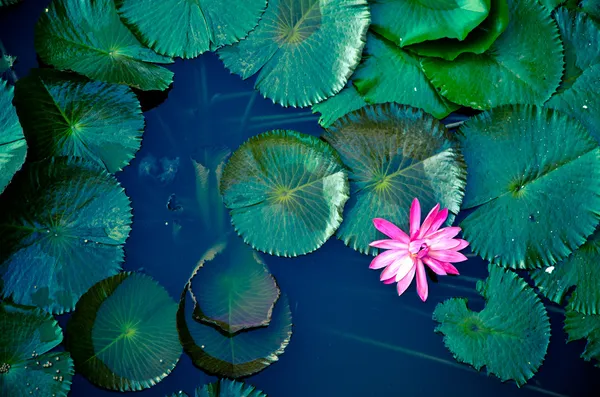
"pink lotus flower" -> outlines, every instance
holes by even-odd
[[[450,262],[461,262],[468,259],[458,251],[470,245],[467,241],[453,238],[462,230],[458,227],[439,228],[446,221],[448,214],[447,208],[440,211],[440,204],[436,205],[429,213],[421,225],[421,212],[419,200],[415,198],[411,204],[409,225],[410,229],[410,236],[389,221],[379,218],[374,219],[374,226],[381,232],[391,238],[372,242],[370,246],[387,250],[374,258],[370,265],[371,270],[384,268],[379,279],[386,284],[397,282],[398,295],[403,294],[411,283],[416,273],[418,294],[423,301],[427,300],[428,292],[428,286],[425,265],[438,275],[459,274],[458,270]]]

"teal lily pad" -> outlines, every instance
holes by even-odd
[[[13,87],[7,85],[4,80],[0,79],[0,194],[4,191],[17,171],[20,170],[24,163],[27,151],[27,145],[16,111],[12,104],[14,93]]]
[[[172,63],[172,59],[159,55],[144,47],[122,22],[115,8],[113,0],[76,1],[66,0],[53,0],[48,9],[39,19],[35,32],[35,48],[41,59],[46,63],[62,70],[71,70],[95,80],[111,83],[125,84],[143,90],[165,90],[172,82],[174,73],[154,63]]]
[[[459,210],[464,192],[466,176],[466,168],[458,145],[442,124],[431,116],[418,109],[392,104],[368,106],[358,111],[353,112],[339,120],[325,132],[322,138],[336,149],[349,170],[351,197],[346,206],[343,223],[336,233],[338,237],[354,249],[364,253],[376,253],[368,244],[380,238],[379,232],[373,227],[372,220],[379,217],[384,218],[408,231],[409,210],[412,200],[417,196],[423,208],[432,208],[438,203],[451,212],[447,223],[451,223]]]
[[[335,121],[351,112],[359,109],[367,105],[367,103],[364,98],[360,95],[353,84],[349,83],[344,89],[334,96],[329,98],[324,101],[317,104],[313,105],[312,109],[313,113],[321,113],[321,117],[319,119],[319,123],[322,127],[326,128],[332,125]]]
[[[550,339],[550,321],[543,304],[532,288],[512,271],[489,264],[489,277],[484,281],[478,281],[477,290],[486,301],[485,308],[478,312],[471,311],[467,306],[468,301],[464,298],[453,298],[438,304],[433,314],[434,321],[440,322],[435,331],[444,335],[444,343],[456,360],[470,365],[479,371],[485,366],[488,373],[494,374],[503,381],[514,380],[519,387],[524,384],[537,372],[545,357]]]
[[[34,161],[51,157],[79,157],[95,163],[113,173],[119,171],[131,161],[140,147],[144,125],[144,121],[139,102],[131,90],[126,86],[93,81],[80,76],[48,69],[38,69],[18,81],[16,87],[15,102],[29,147],[30,158]]]
[[[107,389],[119,391],[136,391],[154,386],[168,375],[174,368],[182,352],[178,337],[176,322],[177,305],[164,288],[150,277],[140,273],[124,272],[106,279],[96,284],[82,296],[67,326],[67,349],[72,355],[77,371],[94,384]]]
[[[266,397],[267,395],[253,386],[242,382],[226,379],[221,379],[217,381],[200,387],[195,390],[194,397]],[[180,391],[168,397],[190,397],[185,393]]]
[[[540,294],[559,304],[565,303],[567,294],[575,287],[575,291],[571,294],[567,309],[584,314],[600,314],[600,289],[598,289],[598,280],[600,280],[600,232],[596,232],[586,243],[565,260],[553,266],[531,272],[531,274]]]
[[[258,73],[255,86],[263,95],[284,106],[305,107],[321,101],[339,92],[344,87],[360,60],[370,19],[367,0],[270,0],[267,9],[257,27],[243,40],[233,45],[221,49],[218,54],[228,69],[245,79]]]
[[[564,3],[565,3],[566,0],[540,0],[540,3],[545,7],[550,10],[554,10],[556,8],[560,5]]]
[[[595,361],[595,365],[600,368],[600,315],[597,314],[593,315],[584,314],[570,310],[566,312],[565,326],[564,329],[568,336],[568,342],[583,339],[587,339],[587,343],[584,351],[581,356],[585,361]]]
[[[451,103],[440,95],[422,71],[418,56],[400,48],[380,35],[370,33],[367,37],[367,44],[364,51],[363,60],[357,69],[352,79],[357,90],[364,98],[366,102],[375,104],[391,102],[420,108],[440,119],[445,117],[460,107]]]
[[[600,23],[600,0],[567,0],[565,4],[568,8],[584,12],[597,22]],[[560,1],[558,0],[546,0],[549,1]]]
[[[97,282],[120,271],[123,258],[123,245],[130,231],[131,219],[130,201],[115,178],[93,164],[78,160],[61,158],[27,165],[0,197],[0,240],[2,244],[0,255],[0,275],[2,282],[2,297],[11,297],[16,303],[39,307],[56,314],[72,310],[81,295]]]
[[[556,24],[550,16],[550,11],[546,9],[536,0],[508,0],[510,14],[508,27],[492,45],[489,50],[480,55],[467,53],[460,55],[453,62],[437,58],[428,58],[421,60],[425,73],[440,93],[452,102],[477,109],[488,109],[506,104],[532,104],[541,105],[554,93],[559,84],[563,72],[562,48]]]
[[[509,9],[507,0],[491,0],[490,12],[487,18],[483,22],[470,32],[464,40],[452,39],[445,38],[431,41],[427,41],[409,46],[406,49],[422,56],[437,57],[451,61],[457,58],[460,54],[466,53],[481,54],[488,50],[500,35],[506,30],[509,20]]]
[[[414,0],[370,0],[372,19],[371,29],[385,37],[399,46],[405,46],[429,40],[434,40],[442,38],[454,38],[460,40],[464,40],[470,32],[483,22],[490,12],[490,0],[466,0],[458,2],[453,0],[430,1]]]
[[[526,106],[505,106],[481,114],[467,121],[460,130],[465,137],[463,151],[468,166],[467,191],[462,208],[476,208],[461,224],[464,238],[470,242],[472,251],[485,259],[510,268],[532,269],[553,265],[583,244],[594,231],[600,217],[600,150],[597,143],[579,122],[553,110]]]
[[[250,31],[256,27],[267,5],[267,0],[247,0],[239,1],[217,0],[200,0],[196,1],[180,0],[165,0],[157,2],[152,0],[116,0],[119,13],[144,44],[161,54],[173,57],[193,58],[209,50],[214,50],[219,47],[235,43],[247,36]]]
[[[315,137],[293,131],[275,130],[252,137],[235,152],[225,167],[221,181],[221,191],[225,205],[230,211],[234,227],[247,243],[257,250],[280,256],[296,256],[314,251],[326,242],[335,232],[341,223],[343,208],[348,198],[349,189],[347,175],[339,156],[332,147]]]
[[[3,302],[0,306],[0,395],[14,397],[24,397],[32,395],[66,397],[70,390],[72,377],[74,373],[73,363],[68,352],[48,352],[60,344],[63,338],[62,331],[55,319],[49,314],[38,309],[18,306]]]
[[[232,334],[240,331],[268,325],[271,319],[273,309],[279,297],[280,292],[275,280],[258,254],[234,235],[234,236],[212,247],[210,257],[204,258],[200,261],[192,278],[190,292],[195,305],[194,318],[198,321],[209,324],[213,324],[226,333]]]

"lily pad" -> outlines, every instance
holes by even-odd
[[[79,76],[50,69],[37,69],[28,76],[19,80],[16,86],[15,102],[30,149],[30,156],[33,161],[53,157],[70,156],[79,157],[95,163],[113,173],[119,171],[131,161],[140,147],[144,124],[139,102],[131,90],[126,86],[93,81]]]
[[[600,217],[600,150],[597,143],[579,122],[553,110],[526,106],[505,106],[481,114],[467,121],[460,130],[465,137],[463,150],[468,167],[467,190],[462,208],[476,208],[462,223],[463,236],[470,244],[472,251],[485,259],[510,268],[532,269],[555,264],[583,244],[594,231]]]
[[[21,1],[22,0],[0,0],[0,6],[6,6],[15,4]]]
[[[460,54],[465,53],[481,54],[488,50],[498,37],[506,30],[509,20],[509,9],[507,0],[491,0],[490,12],[487,18],[483,22],[470,32],[464,40],[452,39],[445,38],[432,41],[427,41],[409,46],[407,49],[422,56],[437,57],[451,61],[457,58]]]
[[[460,107],[451,103],[441,96],[432,85],[423,72],[420,65],[418,57],[400,48],[380,35],[374,34],[368,34],[362,62],[352,78],[357,90],[368,103],[379,103],[394,102],[423,109],[437,118],[443,118]]]
[[[67,348],[72,354],[77,371],[94,384],[107,389],[121,391],[136,391],[154,386],[168,375],[174,368],[180,357],[182,351],[178,338],[176,323],[177,304],[169,295],[166,290],[150,277],[140,273],[124,272],[106,279],[98,283],[82,296],[67,326]]]
[[[32,395],[66,397],[71,387],[71,379],[74,373],[73,364],[69,354],[65,352],[48,352],[60,344],[63,338],[61,328],[53,317],[49,314],[37,309],[13,305],[5,302],[0,304],[0,396],[23,397]]]
[[[205,323],[215,325],[225,333],[235,333],[242,330],[265,326],[269,324],[274,306],[279,297],[280,292],[275,280],[258,254],[235,236],[222,243],[216,245],[209,250],[210,256],[201,258],[191,280],[192,286],[190,293],[195,305],[194,319]]]
[[[76,159],[59,158],[27,165],[0,198],[0,239],[2,246],[0,253],[0,271],[3,298],[11,297],[16,303],[39,307],[56,314],[72,310],[81,295],[97,282],[120,271],[123,258],[123,246],[131,229],[131,210],[130,201],[115,178],[93,164]]]
[[[193,397],[266,397],[267,395],[263,392],[250,385],[245,383],[227,379],[221,379],[215,382],[205,385],[196,389]],[[171,396],[172,397],[189,397],[185,392],[180,392]]]
[[[555,91],[559,84],[563,72],[562,48],[556,24],[550,16],[550,11],[545,8],[536,0],[508,0],[510,14],[508,27],[492,45],[489,50],[480,55],[467,53],[461,55],[453,61],[449,61],[437,58],[427,58],[422,60],[422,67],[434,86],[439,90],[441,94],[454,103],[478,109],[488,109],[506,104],[543,104]]]
[[[372,22],[371,29],[385,37],[399,46],[405,46],[429,40],[434,40],[442,38],[454,38],[460,40],[464,40],[470,32],[486,19],[490,10],[490,0],[466,0],[457,2],[453,0],[371,0],[370,4],[372,16]]]
[[[221,181],[221,191],[225,205],[229,209],[235,229],[253,248],[271,254],[282,256],[295,256],[312,252],[325,243],[341,224],[343,208],[349,193],[347,174],[338,155],[332,147],[315,137],[293,131],[275,130],[252,137],[235,152],[225,167]]]
[[[270,0],[267,9],[257,27],[243,40],[233,45],[221,49],[218,54],[228,69],[245,79],[258,73],[255,86],[263,95],[284,106],[305,107],[321,101],[339,92],[344,87],[360,60],[370,19],[369,8],[366,0]]]
[[[595,365],[600,368],[600,315],[590,315],[579,313],[575,311],[567,311],[564,330],[568,335],[568,342],[583,339],[587,339],[587,343],[584,351],[581,356],[586,361],[595,361]]]
[[[351,198],[346,206],[343,222],[336,235],[354,249],[364,253],[375,253],[376,249],[370,247],[369,243],[380,238],[380,234],[372,225],[373,218],[382,217],[408,231],[409,210],[413,198],[418,197],[423,208],[432,208],[438,203],[451,211],[447,223],[451,224],[460,207],[465,186],[466,168],[458,145],[441,123],[421,110],[394,104],[373,105],[351,113],[339,120],[324,133],[323,139],[331,144],[338,152],[349,171]]]
[[[12,179],[14,175],[24,164],[27,151],[27,145],[16,111],[12,104],[14,92],[13,87],[7,85],[4,80],[0,79],[0,194],[4,191]]]
[[[338,119],[355,110],[357,110],[367,105],[367,103],[364,99],[358,92],[352,83],[349,83],[347,87],[334,96],[329,98],[324,101],[312,106],[313,113],[321,113],[321,117],[319,119],[319,124],[326,129]]]
[[[567,0],[565,4],[568,8],[584,12],[600,24],[600,0]],[[549,1],[559,1],[557,0],[546,0]]]
[[[467,306],[468,301],[464,298],[453,298],[438,304],[433,314],[433,319],[441,324],[435,330],[444,335],[444,342],[457,361],[471,365],[478,371],[485,366],[488,373],[492,373],[503,381],[514,380],[519,387],[524,384],[537,372],[545,357],[550,338],[550,321],[542,302],[531,287],[513,272],[494,265],[489,265],[489,277],[484,281],[478,281],[477,290],[486,301],[485,308],[479,312],[471,311]]]
[[[226,45],[235,43],[247,36],[248,32],[256,27],[267,5],[267,0],[247,0],[239,1],[217,0],[200,0],[196,1],[178,0],[166,0],[157,2],[152,0],[116,0],[117,7],[121,16],[137,35],[144,44],[161,54],[174,57],[193,58],[204,52]]]
[[[556,303],[563,304],[571,288],[575,287],[575,291],[571,295],[567,309],[579,312],[583,314],[600,314],[600,291],[597,286],[600,279],[600,232],[597,232],[571,256],[555,266],[533,271],[532,277],[541,294]]]
[[[111,83],[125,84],[143,90],[166,90],[173,80],[173,72],[153,63],[173,63],[172,59],[157,54],[151,50],[144,47],[122,22],[117,13],[113,0],[76,1],[66,0],[53,0],[48,9],[39,19],[35,32],[35,48],[41,59],[46,63],[62,70],[71,70],[95,80]]]

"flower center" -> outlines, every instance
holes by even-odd
[[[409,243],[409,252],[413,258],[421,258],[425,256],[426,256],[429,251],[429,247],[425,242],[424,240],[414,240]]]

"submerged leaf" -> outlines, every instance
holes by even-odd
[[[477,289],[486,302],[485,308],[479,312],[473,312],[467,306],[467,298],[453,298],[438,304],[433,314],[433,319],[441,324],[435,330],[444,335],[444,342],[457,361],[471,365],[478,371],[485,366],[488,372],[498,376],[502,381],[514,380],[518,386],[525,384],[538,370],[545,357],[550,338],[550,321],[542,302],[531,287],[513,272],[494,265],[488,265],[490,276],[484,281],[478,281]]]
[[[461,128],[464,138],[464,154],[468,167],[467,190],[463,208],[476,208],[461,224],[464,238],[470,242],[472,251],[485,259],[511,268],[532,269],[551,265],[566,257],[592,234],[600,218],[600,150],[597,143],[577,121],[549,109],[524,106],[504,106],[479,115],[467,121]]]
[[[61,70],[72,70],[93,79],[111,83],[124,84],[144,90],[164,90],[172,83],[173,72],[152,63],[172,63],[171,59],[157,54],[142,45],[121,21],[112,0],[96,0],[92,1],[74,0],[53,0],[47,11],[39,19],[35,32],[35,48],[43,61]]]
[[[25,160],[27,149],[27,144],[18,118],[15,109],[12,104],[14,88],[9,86],[4,80],[0,79],[0,193],[2,193],[10,182],[17,171],[20,170]]]
[[[284,106],[309,106],[337,93],[344,87],[360,60],[366,33],[370,20],[368,5],[366,0],[270,0],[267,9],[257,27],[243,41],[221,49],[218,54],[228,69],[245,79],[258,73],[255,86],[263,95]]]
[[[232,156],[225,168],[221,182],[221,189],[225,205],[230,211],[234,227],[247,243],[257,250],[280,256],[295,256],[312,252],[325,243],[341,224],[343,208],[349,193],[347,174],[338,155],[332,147],[315,137],[293,131],[275,130],[253,137],[241,146]]]
[[[334,96],[329,98],[324,101],[312,106],[313,113],[320,112],[321,116],[319,119],[319,124],[326,129],[338,119],[353,111],[357,110],[367,105],[366,101],[364,99],[358,92],[353,84],[349,83],[347,87]]]
[[[79,157],[95,163],[113,173],[118,171],[128,164],[140,148],[144,122],[139,102],[131,90],[127,86],[91,81],[82,77],[49,69],[37,69],[26,77],[18,81],[16,87],[15,102],[30,149],[30,156],[33,161],[53,157],[70,156]]]
[[[339,120],[324,133],[323,139],[331,144],[341,156],[344,163],[350,170],[351,197],[345,209],[344,220],[336,235],[352,248],[364,253],[377,252],[368,244],[382,237],[372,225],[373,218],[384,218],[404,229],[408,225],[410,204],[417,196],[423,208],[433,208],[437,203],[450,210],[449,225],[459,210],[464,191],[466,169],[458,146],[441,123],[420,110],[393,104],[375,105],[353,112]]]
[[[600,368],[600,314],[588,315],[569,310],[566,313],[565,325],[564,329],[568,336],[568,342],[570,342],[581,339],[587,339],[587,343],[584,351],[581,356],[586,361],[595,361],[595,365]]]
[[[94,384],[107,389],[121,391],[136,391],[154,386],[168,375],[174,368],[182,352],[177,333],[176,322],[177,305],[164,288],[148,276],[140,273],[124,272],[99,282],[82,296],[67,326],[68,337],[66,346],[73,356],[77,371]]]

